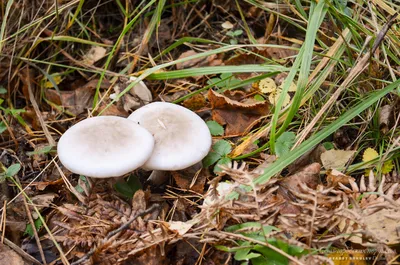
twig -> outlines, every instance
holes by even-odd
[[[25,260],[37,265],[42,265],[42,263],[41,263],[29,254],[27,253],[18,246],[11,241],[6,238],[4,238],[4,243],[7,245],[17,253],[23,258],[25,259]]]
[[[39,122],[48,141],[51,146],[55,146],[56,144],[55,140],[54,140],[49,131],[41,113],[38,105],[34,96],[31,85],[30,72],[29,68],[27,68],[26,72],[27,76],[22,78],[22,79],[27,87],[29,94],[29,98],[36,114],[38,118]]]
[[[78,260],[70,264],[72,265],[76,265],[80,264],[90,258],[97,250],[99,248],[103,245],[107,244],[110,239],[111,238],[115,235],[126,229],[138,218],[150,213],[156,209],[159,208],[159,204],[153,204],[151,207],[142,212],[138,213],[134,216],[127,222],[123,224],[118,228],[114,230],[109,232],[99,245],[99,246],[95,247],[92,249],[84,256]]]

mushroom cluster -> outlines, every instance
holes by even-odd
[[[191,166],[201,161],[208,153],[211,147],[212,139],[210,132],[205,122],[195,113],[181,106],[170,103],[160,102],[154,102],[137,109],[127,118],[112,116],[101,116],[86,119],[74,125],[63,134],[58,143],[58,153],[61,163],[72,172],[95,178],[118,177],[126,174],[140,167],[149,170],[158,170],[171,171],[180,170]]]

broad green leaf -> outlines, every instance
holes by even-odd
[[[0,134],[7,130],[7,127],[5,123],[1,121],[0,124]]]
[[[127,181],[123,180],[118,182],[114,185],[115,190],[121,194],[122,195],[128,198],[132,198],[135,192],[140,189],[142,188],[141,184],[139,180],[136,176],[132,175],[130,175]]]
[[[220,124],[215,121],[211,120],[212,121],[207,121],[206,123],[209,129],[211,134],[214,136],[222,136],[224,133],[224,129]]]
[[[22,166],[18,163],[11,165],[6,171],[6,175],[7,177],[11,177],[15,175],[20,171],[21,167]]]
[[[202,164],[203,162],[203,167],[206,168],[212,165],[218,161],[221,157],[221,155],[212,151],[203,159]]]
[[[218,161],[214,168],[214,173],[217,173],[222,171],[222,169],[218,166],[223,165],[229,164],[231,163],[231,159],[227,157],[224,157]]]
[[[279,136],[275,144],[275,148],[276,154],[278,157],[281,157],[288,153],[293,146],[295,142],[295,134],[292,132],[285,132],[280,136]]]
[[[230,143],[225,140],[221,140],[217,142],[212,146],[213,151],[221,155],[221,156],[225,156],[229,154],[231,152],[232,148],[230,144]]]
[[[2,86],[0,86],[0,94],[6,94],[7,93],[7,89],[6,89]]]

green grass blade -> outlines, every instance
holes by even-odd
[[[357,105],[351,109],[347,111],[335,121],[331,123],[331,124],[312,136],[307,140],[300,145],[285,156],[280,158],[265,170],[264,173],[255,180],[255,183],[263,183],[269,180],[273,176],[278,173],[286,167],[292,163],[302,155],[314,147],[326,138],[355,117],[375,103],[380,99],[395,89],[400,85],[400,78],[397,81],[382,89],[372,93],[363,100]]]

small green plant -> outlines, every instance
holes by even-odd
[[[34,236],[34,232],[31,224],[27,224],[26,228],[25,229],[24,234],[28,234],[30,236]],[[34,221],[35,229],[37,232],[43,225],[43,223],[40,218],[39,218]]]
[[[126,181],[124,179],[120,181],[119,181],[114,185],[114,189],[119,193],[125,197],[128,198],[133,198],[133,196],[137,190],[142,189],[142,186],[138,178],[134,175],[130,175]]]
[[[280,136],[278,137],[275,143],[275,152],[278,157],[281,157],[288,153],[293,146],[295,142],[295,134],[292,132],[285,132]]]
[[[226,32],[226,35],[230,37],[230,44],[234,45],[238,44],[238,40],[237,37],[241,36],[243,34],[243,30],[236,30],[232,31],[233,30]]]
[[[211,121],[207,121],[206,123],[210,131],[211,135],[216,136],[222,136],[224,133],[224,128],[218,123],[216,121],[210,120]]]
[[[4,182],[6,178],[11,178],[19,172],[21,168],[21,165],[18,163],[16,163],[7,168],[4,168],[1,163],[2,168],[3,167],[2,171],[4,172],[0,172],[0,183]]]
[[[225,140],[220,140],[215,143],[212,147],[212,151],[203,159],[203,167],[208,167],[214,164],[215,164],[213,172],[216,173],[221,172],[221,168],[218,166],[227,164],[231,162],[231,160],[227,155],[231,152],[232,148],[229,142]]]
[[[257,244],[244,240],[236,240],[237,246],[233,247],[221,246],[216,246],[217,249],[231,253],[235,253],[234,258],[236,260],[242,262],[241,265],[246,265],[250,264],[255,265],[271,264],[280,265],[289,265],[289,259],[271,248],[263,245]],[[274,231],[280,231],[279,229],[273,226],[265,225],[255,222],[250,222],[227,227],[225,230],[232,233],[237,233],[254,240],[267,243],[281,250],[291,256],[298,257],[308,253],[308,251],[298,246],[293,246],[281,239],[277,239],[273,237],[268,237],[268,234]]]

